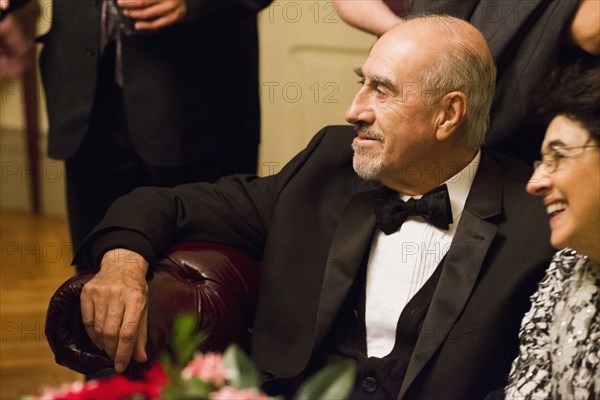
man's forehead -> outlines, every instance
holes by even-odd
[[[360,68],[360,69],[365,76],[374,75],[378,75],[385,76],[392,79],[400,66],[395,57],[395,54],[391,52],[380,52],[372,51],[365,60]]]
[[[387,76],[391,75],[392,70],[383,63],[373,59],[374,58],[368,57],[362,65],[354,70],[360,77],[366,78],[375,75]]]
[[[410,51],[402,51],[405,49],[391,50],[386,52],[377,50],[379,51],[372,51],[364,62],[359,71],[359,76],[366,78],[371,78],[376,77],[380,80],[386,80],[397,85],[401,82],[408,80],[413,80],[417,78],[420,71],[429,68],[432,58],[428,58],[424,53],[416,54]]]

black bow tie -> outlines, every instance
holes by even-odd
[[[410,215],[416,215],[420,216],[433,226],[446,230],[449,229],[449,224],[453,222],[450,200],[446,183],[436,188],[425,194],[419,199],[412,198],[407,201],[391,198],[374,198],[373,201],[377,224],[380,229],[387,235],[397,231]]]

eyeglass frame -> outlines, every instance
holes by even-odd
[[[543,172],[547,174],[552,174],[557,170],[560,163],[565,160],[575,158],[583,154],[585,151],[576,154],[568,155],[562,154],[560,158],[557,158],[557,154],[560,154],[556,148],[559,147],[563,150],[569,151],[579,149],[584,149],[588,148],[599,147],[596,143],[587,144],[592,140],[588,140],[586,144],[581,146],[562,146],[562,147],[555,145],[550,148],[554,151],[551,154],[552,159],[548,159],[536,160],[533,163],[534,170],[537,172],[541,166],[545,166]]]

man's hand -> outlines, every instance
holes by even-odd
[[[119,373],[124,371],[130,361],[131,357],[140,362],[148,361],[145,349],[147,338],[147,296],[148,288],[146,280],[146,273],[148,269],[148,264],[144,258],[138,254],[126,249],[115,249],[105,253],[102,260],[100,270],[93,279],[84,285],[81,295],[81,305],[82,319],[87,333],[94,344],[99,348],[105,351],[114,361],[115,370]]]
[[[33,58],[31,53],[34,49],[34,40],[26,38],[18,22],[13,15],[7,15],[0,23],[0,77],[7,78],[19,78],[29,66]]]
[[[185,16],[187,12],[186,0],[118,0],[118,5],[123,9],[124,15],[136,21],[135,26],[136,30],[143,31],[154,30],[169,26],[182,20]]]

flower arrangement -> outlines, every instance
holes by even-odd
[[[203,336],[195,331],[196,321],[192,315],[181,315],[176,319],[172,345],[174,356],[163,355],[160,362],[153,363],[140,380],[131,380],[123,375],[115,375],[105,379],[65,384],[58,388],[45,388],[40,396],[26,397],[22,400],[158,400],[166,399],[203,400],[277,400],[268,396],[260,390],[260,375],[254,364],[238,345],[231,344],[223,354],[195,352],[203,340]],[[347,397],[354,384],[356,369],[353,362],[348,361],[327,366],[304,383],[294,397],[295,400],[342,399]]]

